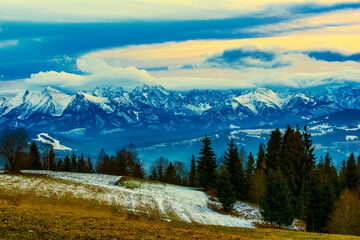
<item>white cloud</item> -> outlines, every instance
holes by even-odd
[[[232,69],[193,69],[170,71],[165,71],[157,76],[151,76],[147,71],[138,69],[134,67],[128,67],[112,66],[104,61],[99,59],[79,59],[77,62],[78,67],[84,74],[80,75],[63,72],[57,72],[51,71],[34,74],[28,79],[26,79],[26,84],[31,87],[42,87],[48,85],[64,89],[73,90],[85,90],[112,85],[121,86],[127,88],[132,88],[139,84],[156,85],[161,85],[168,89],[175,90],[206,89],[218,89],[245,88],[261,86],[274,86],[307,87],[347,82],[355,82],[360,83],[360,70],[349,69],[351,70],[334,69],[334,71],[315,72],[297,71],[296,67],[290,67],[286,70],[262,69],[245,69],[241,71],[237,71]]]
[[[13,96],[25,90],[21,89],[6,89],[4,90],[0,90],[0,96],[2,97]]]
[[[138,84],[150,84],[153,79],[145,70],[139,70],[134,67],[128,67],[112,66],[102,60],[94,58],[89,59],[77,59],[77,68],[84,73],[80,75],[63,72],[58,72],[52,71],[44,72],[40,72],[36,74],[32,74],[29,78],[25,80],[26,84],[33,86],[52,86],[67,89],[77,88],[82,89],[89,89],[100,86],[117,85],[130,88]]]
[[[239,32],[256,33],[270,34],[279,33],[287,33],[291,31],[301,31],[305,29],[311,29],[322,28],[328,26],[343,26],[360,25],[360,14],[359,10],[343,10],[329,13],[319,14],[321,15],[314,16],[298,19],[293,20],[289,22],[283,22],[274,24],[270,24],[259,26],[252,28],[243,30],[239,30]]]
[[[1,0],[0,16],[0,20],[22,21],[83,22],[88,22],[128,20],[178,20],[226,18],[244,15],[262,11],[271,13],[273,15],[278,16],[284,13],[287,14],[286,9],[292,5],[297,4],[324,4],[328,5],[337,3],[352,2],[358,2],[354,0],[294,0],[290,2],[286,0],[265,0],[249,1],[227,0],[217,1],[219,0],[153,0],[123,0],[119,1],[109,0],[51,0],[50,4],[48,0]]]
[[[0,41],[0,48],[10,47],[12,46],[16,46],[18,44],[18,40],[9,40],[5,41]],[[1,33],[1,28],[0,31]]]

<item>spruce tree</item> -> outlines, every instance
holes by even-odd
[[[337,199],[340,196],[341,192],[341,183],[340,183],[338,174],[336,169],[332,162],[332,158],[330,156],[328,152],[325,156],[324,161],[324,170],[326,174],[330,177],[330,180],[333,186],[333,188]]]
[[[263,144],[260,144],[257,156],[256,166],[253,177],[252,178],[250,187],[248,195],[250,201],[255,203],[259,203],[261,197],[264,191],[265,187],[265,174],[264,170],[266,166],[265,165],[265,152]]]
[[[168,160],[163,157],[160,157],[155,163],[155,165],[157,173],[157,181],[164,182],[164,180],[165,172],[169,164]]]
[[[205,191],[216,187],[217,175],[217,171],[216,173],[217,166],[215,154],[212,149],[211,145],[211,141],[209,137],[205,134],[205,136],[202,140],[202,141],[204,145],[199,154],[200,156],[198,162],[198,169],[197,167],[198,172],[197,177],[198,175],[198,180],[199,186],[203,188]]]
[[[236,193],[237,198],[241,199],[245,199],[246,195],[246,189],[244,177],[243,165],[242,158],[241,159],[237,148],[234,142],[232,138],[228,144],[228,150],[225,152],[224,157],[224,171],[227,171],[229,175],[230,179],[230,181],[233,185]]]
[[[110,157],[106,154],[105,154],[100,162],[99,160],[96,168],[97,172],[103,174],[113,174],[113,171],[114,165]]]
[[[307,202],[304,220],[306,224],[307,231],[318,232],[322,232],[326,231],[326,227],[331,217],[336,199],[336,194],[331,174],[332,174],[332,166],[327,163],[328,160],[321,159],[315,170],[313,170],[310,176],[310,182],[309,187],[310,189]]]
[[[345,159],[343,159],[339,172],[339,180],[342,188],[345,188],[345,181],[346,167],[346,163]]]
[[[172,184],[175,184],[176,180],[176,171],[174,166],[171,161],[168,167],[165,172],[164,178],[164,182]]]
[[[57,171],[64,171],[64,163],[60,157],[57,162],[57,168],[56,166]]]
[[[90,173],[94,173],[94,169],[93,164],[91,160],[90,156],[88,156],[86,164],[87,172]]]
[[[53,171],[56,171],[57,166],[56,165],[56,155],[54,150],[53,147],[51,147],[49,153],[48,152],[48,157],[49,169]]]
[[[77,172],[82,173],[86,173],[87,171],[86,163],[83,152],[80,156],[80,158],[78,160],[77,168]]]
[[[255,166],[255,161],[253,156],[251,152],[249,154],[244,173],[245,191],[246,195],[245,195],[247,200],[248,200],[249,192],[250,188],[253,183],[252,184],[254,174]]]
[[[29,159],[30,164],[29,168],[33,170],[41,170],[41,155],[37,145],[35,142],[32,142],[31,146],[30,144]]]
[[[74,151],[71,157],[71,172],[77,172],[78,168],[77,163],[77,157]]]
[[[69,156],[67,155],[66,154],[64,161],[64,171],[69,172],[71,171],[71,160]]]
[[[303,216],[306,199],[305,196],[306,188],[307,184],[306,183],[309,175],[308,171],[312,169],[307,167],[307,157],[305,156],[305,152],[303,144],[302,136],[299,130],[295,130],[289,126],[288,127],[283,137],[280,161],[280,169],[283,175],[287,182],[291,194],[292,206],[294,211],[295,217],[301,217]]]
[[[265,168],[266,173],[269,169],[276,170],[279,168],[280,162],[280,156],[282,145],[282,138],[280,130],[277,128],[270,133],[270,137],[267,144],[267,151],[265,159],[266,170]]]
[[[348,190],[353,190],[357,188],[359,186],[360,182],[360,177],[353,153],[351,153],[347,162],[346,165],[345,177],[344,182],[344,187],[350,189]]]
[[[310,172],[312,172],[315,166],[315,156],[314,152],[315,148],[314,149],[313,143],[311,139],[311,135],[307,130],[307,126],[304,126],[304,130],[302,134],[303,138],[302,143],[304,151],[305,171],[310,174]]]
[[[270,223],[272,226],[275,222],[278,226],[287,226],[291,225],[294,220],[294,215],[290,197],[290,192],[285,179],[282,176],[279,170],[274,171],[270,169],[267,174],[266,179],[266,185],[264,193],[260,201],[260,211],[265,221]]]
[[[193,154],[192,156],[190,167],[189,178],[189,186],[191,187],[195,187],[197,186],[196,181],[196,162],[195,157]]]
[[[119,151],[116,152],[115,167],[116,176],[117,175],[124,176],[128,176],[130,175],[128,170],[127,161],[127,157],[128,153],[126,149],[124,148]],[[133,165],[133,163],[130,164]]]
[[[256,169],[265,169],[265,154],[266,156],[264,146],[262,143],[259,146],[258,155],[257,153]]]
[[[135,162],[134,170],[133,171],[132,176],[136,178],[143,179],[144,179],[146,174],[144,169],[142,165],[138,160],[137,162]]]
[[[236,201],[236,193],[234,189],[234,187],[230,180],[230,176],[227,170],[222,170],[219,177],[216,189],[216,195],[222,205],[224,211],[230,211],[233,209],[233,205]]]
[[[149,180],[157,181],[158,180],[157,177],[157,173],[155,165],[153,165],[155,164],[151,165],[151,173],[149,177]]]

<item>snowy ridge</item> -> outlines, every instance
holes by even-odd
[[[248,93],[234,98],[234,99],[242,105],[247,107],[252,111],[257,114],[264,106],[264,105],[271,108],[281,108],[284,102],[284,99],[283,99],[276,93],[269,89],[261,88],[259,88],[254,91],[252,91]]]
[[[211,128],[216,129],[228,129],[230,125],[237,126],[241,128],[267,124],[272,125],[286,123],[296,120],[306,121],[311,119],[345,110],[349,107],[360,110],[360,93],[357,89],[351,88],[351,94],[347,95],[348,88],[332,90],[328,99],[324,97],[308,91],[301,92],[297,90],[278,91],[267,88],[250,89],[245,91],[231,90],[227,91],[195,90],[185,93],[169,91],[160,86],[149,86],[143,85],[130,90],[126,90],[113,86],[106,88],[98,88],[88,92],[78,91],[73,95],[48,87],[41,91],[25,91],[13,97],[1,98],[0,105],[0,127],[13,126],[21,126],[42,132],[63,132],[75,129],[88,129],[101,135],[105,132],[109,135],[121,134],[117,129],[144,131],[168,132],[182,130]]]

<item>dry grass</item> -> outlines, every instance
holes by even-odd
[[[181,222],[170,222],[162,221],[158,218],[150,218],[145,215],[140,215],[126,212],[115,206],[109,206],[83,199],[77,199],[73,197],[63,198],[45,197],[37,196],[31,193],[25,193],[23,194],[18,191],[5,190],[0,188],[0,239],[355,239],[355,237],[349,236],[319,234],[270,229],[255,229],[209,226],[197,224],[189,224]]]

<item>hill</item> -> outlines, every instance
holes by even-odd
[[[3,239],[43,238],[65,238],[69,239],[82,238],[94,239],[103,238],[124,238],[128,239],[137,238],[153,239],[157,238],[186,239],[196,238],[217,239],[243,238],[250,239],[262,238],[267,239],[302,239],[306,238],[327,239],[344,239],[353,237],[319,234],[312,234],[299,231],[293,231],[253,228],[259,220],[256,216],[256,208],[239,203],[238,209],[239,215],[233,216],[220,214],[208,207],[209,197],[200,191],[192,189],[159,183],[124,178],[120,182],[118,177],[109,175],[40,172],[47,175],[37,175],[29,172],[21,175],[12,175],[0,174],[0,229]]]

